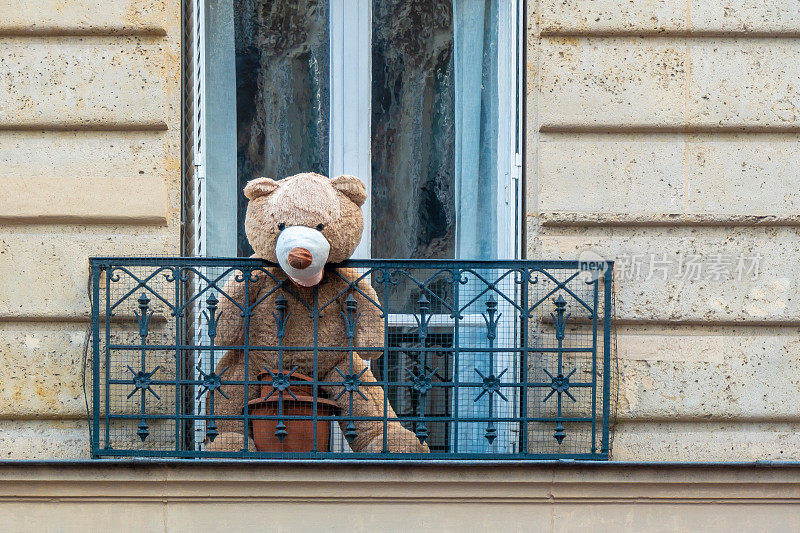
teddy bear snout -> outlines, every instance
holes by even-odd
[[[296,247],[291,250],[288,255],[288,261],[291,266],[299,270],[303,270],[311,265],[313,258],[311,252],[304,248],[300,247]]]

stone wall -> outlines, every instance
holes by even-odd
[[[527,117],[528,242],[530,258],[574,258],[587,248],[618,261],[617,304],[620,369],[619,421],[614,449],[615,459],[686,460],[797,458],[800,454],[800,334],[800,308],[795,263],[798,257],[800,125],[800,5],[792,1],[746,3],[738,0],[594,0],[530,0]],[[88,326],[88,256],[178,254],[180,239],[180,3],[176,0],[0,0],[0,181],[0,360],[0,458],[87,458],[88,444],[81,371]],[[720,274],[718,259],[759,256],[758,272]],[[696,257],[710,275],[682,276],[679,270],[688,256]]]
[[[0,0],[0,184],[0,377],[0,458],[22,459],[88,457],[88,438],[81,372],[89,324],[88,257],[94,255],[177,255],[180,248],[180,61],[180,2],[176,0]]]
[[[540,0],[528,2],[529,30],[527,76],[527,213],[529,258],[574,258],[589,249],[616,261],[620,394],[614,458],[625,460],[716,460],[787,459],[800,457],[800,304],[797,279],[800,140],[800,4],[794,1],[744,2],[737,0],[594,0]]]

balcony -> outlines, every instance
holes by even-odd
[[[358,260],[327,268],[322,283],[310,289],[293,284],[275,265],[251,258],[92,258],[91,263],[92,329],[90,425],[93,457],[271,458],[276,459],[609,459],[614,366],[612,356],[612,262],[580,264],[576,261],[488,261]]]

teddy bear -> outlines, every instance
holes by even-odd
[[[327,266],[349,259],[359,243],[364,225],[361,208],[366,199],[365,185],[355,176],[343,175],[330,179],[317,173],[301,173],[278,181],[268,178],[258,178],[247,183],[244,193],[249,201],[245,221],[245,231],[256,257],[281,266],[255,270],[246,284],[243,275],[230,277],[220,295],[216,342],[220,346],[245,345],[245,323],[242,310],[248,294],[251,311],[248,342],[250,346],[278,346],[279,326],[275,312],[279,298],[284,308],[283,346],[307,347],[313,345],[313,318],[307,305],[316,301],[320,311],[318,319],[318,345],[322,347],[382,346],[384,342],[384,320],[380,313],[378,296],[368,280],[360,277],[354,269]],[[316,374],[318,382],[343,383],[335,386],[320,386],[321,391],[337,403],[343,417],[349,416],[352,395],[352,417],[383,417],[385,407],[389,421],[386,428],[388,452],[428,453],[428,447],[397,421],[395,412],[385,399],[382,386],[363,385],[376,381],[366,361],[381,356],[383,351],[317,351]],[[220,360],[214,372],[225,381],[243,381],[248,366],[250,382],[266,369],[282,368],[284,376],[291,372],[315,376],[314,354],[311,350],[263,351],[250,349],[246,366],[244,350],[228,350]],[[339,422],[354,452],[382,452],[384,442],[382,421],[348,420]],[[215,398],[215,415],[241,415],[245,402],[260,397],[260,387],[253,385],[245,396],[243,386],[223,385]],[[243,420],[215,419],[219,434],[205,446],[210,451],[236,451],[243,448],[245,429]],[[347,310],[355,320],[353,340],[348,338]],[[257,449],[249,433],[248,450]]]

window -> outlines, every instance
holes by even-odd
[[[264,175],[279,178],[303,171],[314,171],[331,176],[349,172],[366,182],[370,197],[365,205],[365,231],[356,257],[498,259],[520,256],[521,98],[521,3],[516,0],[305,0],[298,2],[243,0],[192,0],[199,44],[194,67],[198,100],[195,159],[201,192],[194,207],[201,255],[218,256],[247,255],[250,251],[241,227],[245,200],[240,191],[247,180]]]
[[[198,108],[196,125],[197,201],[195,206],[196,250],[207,256],[249,256],[252,252],[242,230],[246,201],[241,191],[248,180],[262,176],[277,178],[311,170],[330,176],[353,173],[366,183],[369,197],[364,206],[365,228],[356,258],[518,259],[521,248],[521,116],[522,2],[515,0],[302,0],[298,2],[246,0],[193,0],[195,26],[199,31],[195,65]],[[397,348],[388,364],[390,372],[403,372],[406,337],[414,334],[413,309],[396,308],[391,320],[390,343]],[[435,379],[447,381],[457,369],[449,356],[453,327],[443,314],[428,347],[442,346]],[[449,415],[454,401],[445,395],[429,397],[427,411]],[[441,424],[441,432],[430,437],[443,449],[453,443],[448,424]],[[398,412],[415,411],[414,398],[394,397],[392,403]],[[416,302],[419,290],[413,283],[400,282],[408,296],[397,301]],[[459,365],[469,372],[483,354],[464,354]],[[472,316],[477,336],[484,319]],[[503,434],[496,445],[514,445]],[[516,337],[517,329],[505,328],[502,334]],[[501,300],[498,312],[513,315]],[[460,407],[463,413],[475,408],[469,401]],[[465,285],[462,296],[476,289]]]

